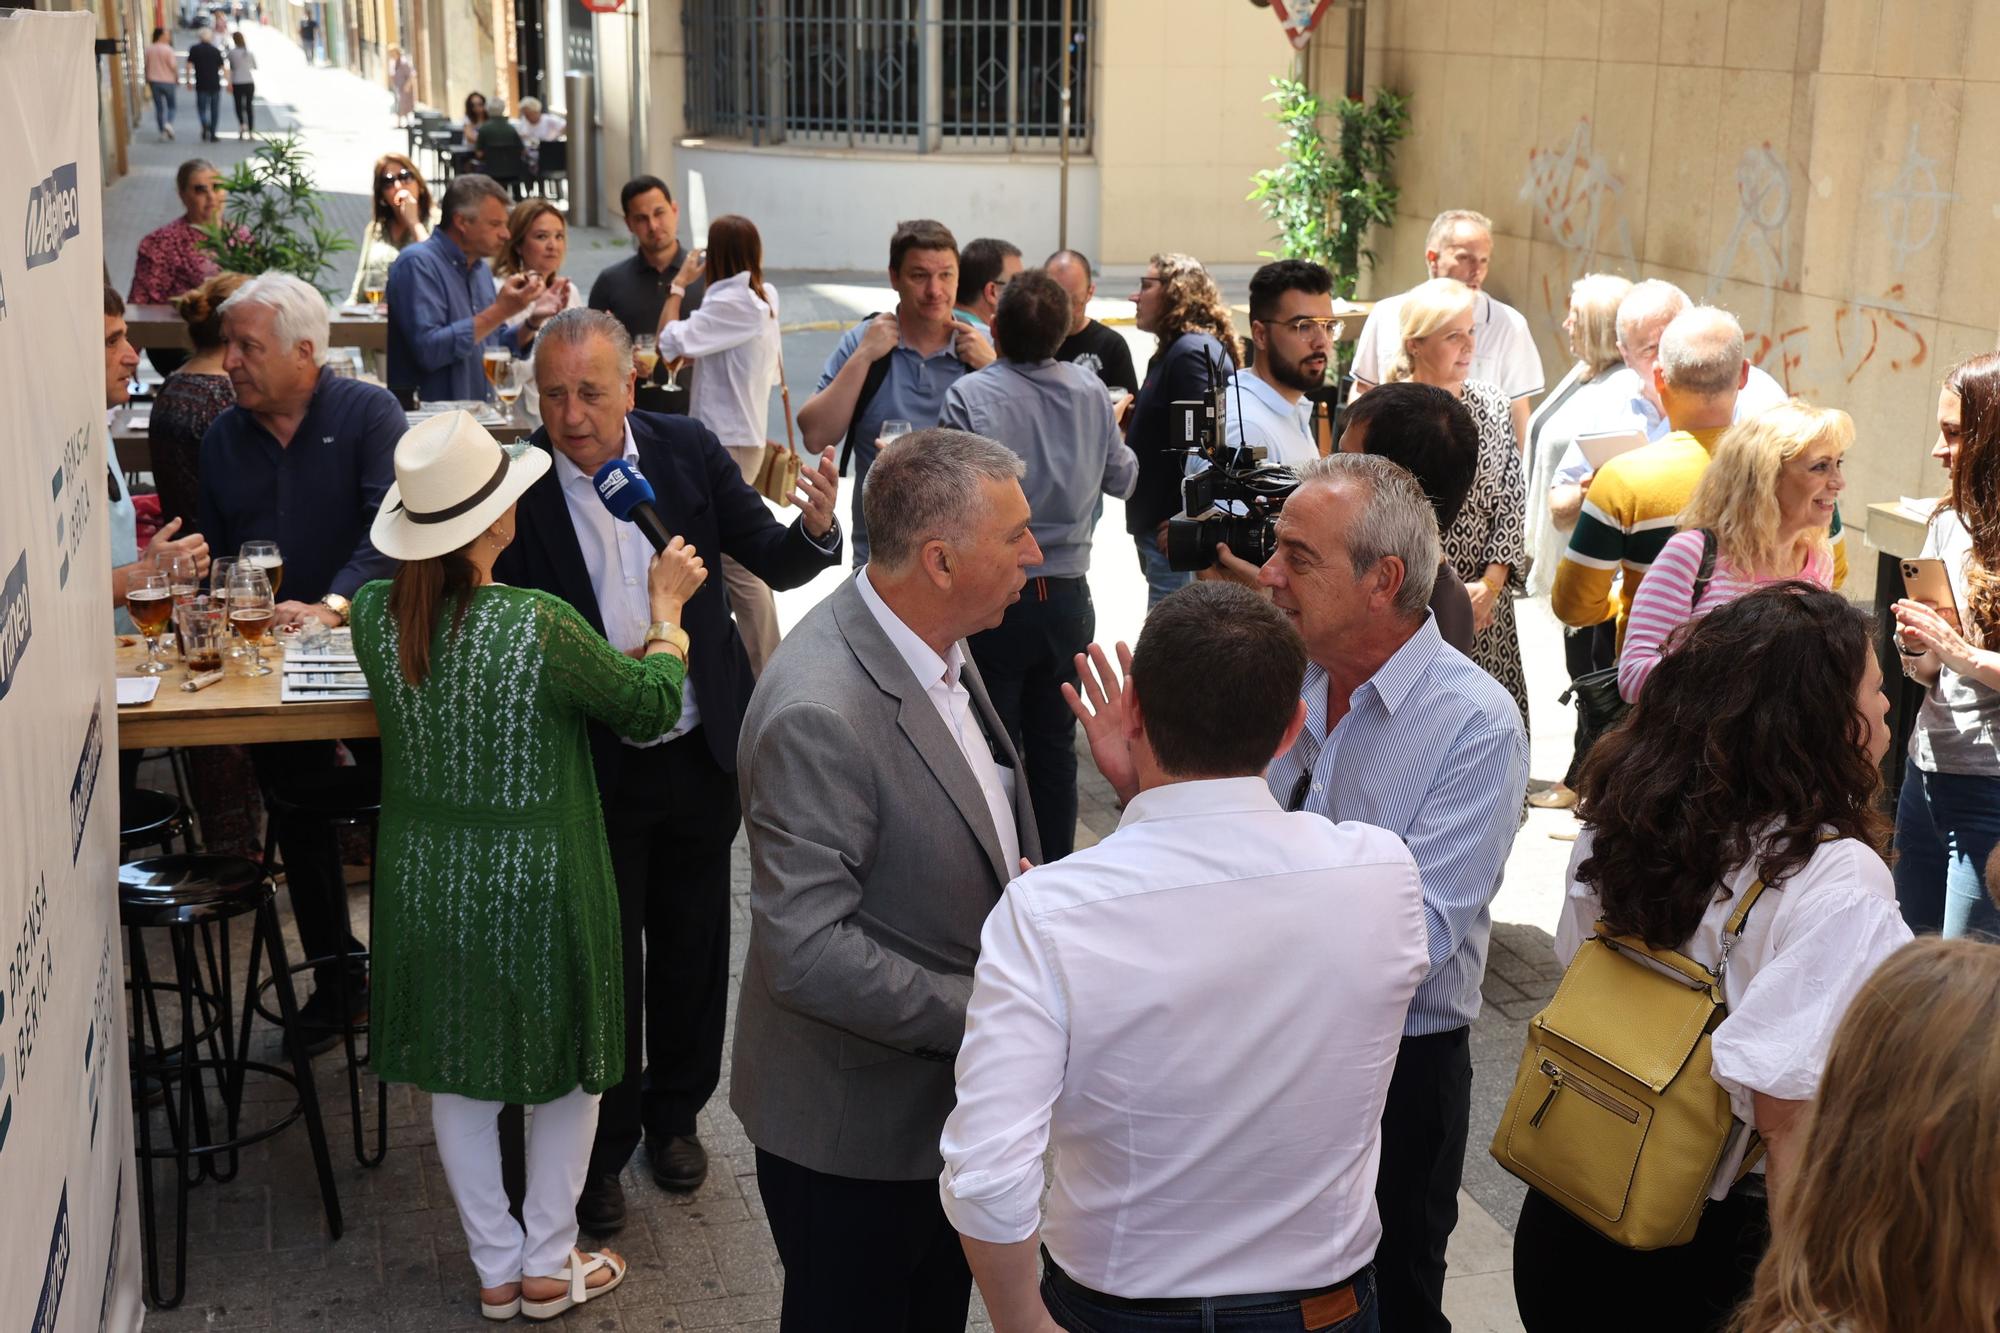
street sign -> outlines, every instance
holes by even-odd
[[[1334,0],[1271,0],[1271,7],[1294,48],[1303,50],[1308,44],[1313,30],[1327,11],[1333,7]]]

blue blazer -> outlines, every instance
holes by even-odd
[[[754,682],[747,654],[736,631],[718,556],[725,553],[777,590],[799,587],[841,560],[841,544],[823,551],[803,532],[803,514],[788,526],[780,525],[711,431],[692,418],[633,411],[628,417],[642,472],[656,492],[655,506],[669,532],[683,537],[706,561],[710,575],[684,609],[682,627],[690,637],[689,674],[700,704],[700,730],[722,771],[735,773],[737,740]],[[495,563],[495,580],[550,593],[570,603],[602,634],[603,620],[556,471],[552,468],[521,496],[514,541]],[[620,739],[609,729],[593,721],[590,732],[600,796],[610,799],[619,769]],[[551,449],[545,427],[531,437],[534,447]]]

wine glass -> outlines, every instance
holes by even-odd
[[[173,598],[167,574],[154,569],[143,572],[135,572],[127,588],[126,605],[133,622],[145,638],[146,658],[135,670],[142,675],[160,674],[168,670],[168,665],[158,659],[157,638],[168,622],[173,608]]]
[[[688,358],[669,358],[664,360],[665,378],[662,385],[669,394],[679,392],[681,388],[678,378],[679,371],[688,365]]]
[[[913,427],[911,421],[900,419],[885,419],[880,425],[876,442],[878,451],[885,448],[899,437],[912,431]]]
[[[229,618],[249,646],[250,664],[247,674],[258,677],[272,673],[261,657],[260,645],[275,617],[275,597],[263,569],[239,560],[231,575],[229,590]]]
[[[239,550],[239,559],[242,563],[261,569],[267,578],[274,598],[280,593],[283,575],[283,558],[277,543],[273,541],[246,541]]]
[[[643,339],[635,343],[633,352],[634,364],[641,384],[650,383],[658,365],[660,357],[656,344]]]

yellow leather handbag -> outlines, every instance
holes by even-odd
[[[1571,961],[1551,1002],[1531,1020],[1516,1083],[1490,1147],[1500,1165],[1605,1237],[1629,1249],[1646,1250],[1686,1244],[1694,1234],[1714,1176],[1737,1130],[1728,1094],[1711,1075],[1711,1036],[1728,1012],[1722,984],[1731,951],[1764,887],[1760,879],[1747,890],[1723,927],[1719,964],[1712,970],[1677,951],[1652,948],[1637,938],[1612,934],[1601,920]],[[1744,1172],[1761,1156],[1761,1145],[1753,1139]]]

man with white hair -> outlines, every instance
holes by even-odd
[[[1614,457],[1592,478],[1551,593],[1554,612],[1565,624],[1585,628],[1616,615],[1621,648],[1629,608],[1640,584],[1669,537],[1708,464],[1716,443],[1736,418],[1736,403],[1749,375],[1742,330],[1733,316],[1715,307],[1697,306],[1681,312],[1666,326],[1650,359],[1653,390],[1673,431],[1659,441]],[[1844,543],[1835,540],[1835,587],[1845,581],[1846,569]]]
[[[512,122],[523,144],[526,162],[531,175],[539,172],[539,147],[542,143],[563,138],[566,132],[566,118],[546,111],[540,99],[530,96],[522,98],[519,105],[521,115]]]
[[[1546,388],[1543,368],[1525,317],[1484,290],[1493,248],[1493,225],[1486,216],[1468,209],[1449,209],[1436,216],[1426,237],[1425,258],[1429,278],[1450,277],[1475,291],[1473,356],[1470,377],[1498,385],[1510,400],[1516,441],[1525,443],[1532,399]],[[1406,293],[1377,300],[1359,335],[1351,370],[1356,395],[1385,381],[1402,345],[1400,304]]]
[[[1631,428],[1644,433],[1650,443],[1663,439],[1672,429],[1652,379],[1662,337],[1669,323],[1693,304],[1687,294],[1674,284],[1657,278],[1635,283],[1617,310],[1617,342],[1626,366],[1608,376],[1599,387],[1597,402],[1623,405]],[[1570,522],[1587,486],[1592,469],[1574,441],[1567,448],[1553,476],[1550,506]],[[1736,397],[1732,421],[1742,421],[1788,398],[1785,389],[1767,373],[1751,364],[1743,388]],[[1614,417],[1597,428],[1605,430],[1621,428]]]
[[[393,475],[393,449],[409,424],[392,395],[378,386],[328,371],[329,314],[325,298],[301,278],[269,271],[244,283],[223,305],[224,365],[237,401],[217,417],[204,436],[200,453],[201,529],[215,551],[234,555],[246,541],[275,541],[283,559],[276,623],[343,625],[351,596],[363,583],[392,575],[396,563],[375,550],[368,533]],[[335,1040],[337,955],[363,948],[351,936],[337,850],[326,822],[280,815],[274,819],[305,957],[331,960],[316,969],[319,988],[303,1009],[310,1049],[321,1049]],[[332,741],[253,746],[253,756],[267,781],[281,788],[314,781],[335,767]],[[350,1016],[366,1012],[366,980],[358,963],[349,969],[345,991]],[[372,744],[352,743],[358,761],[378,753]]]

